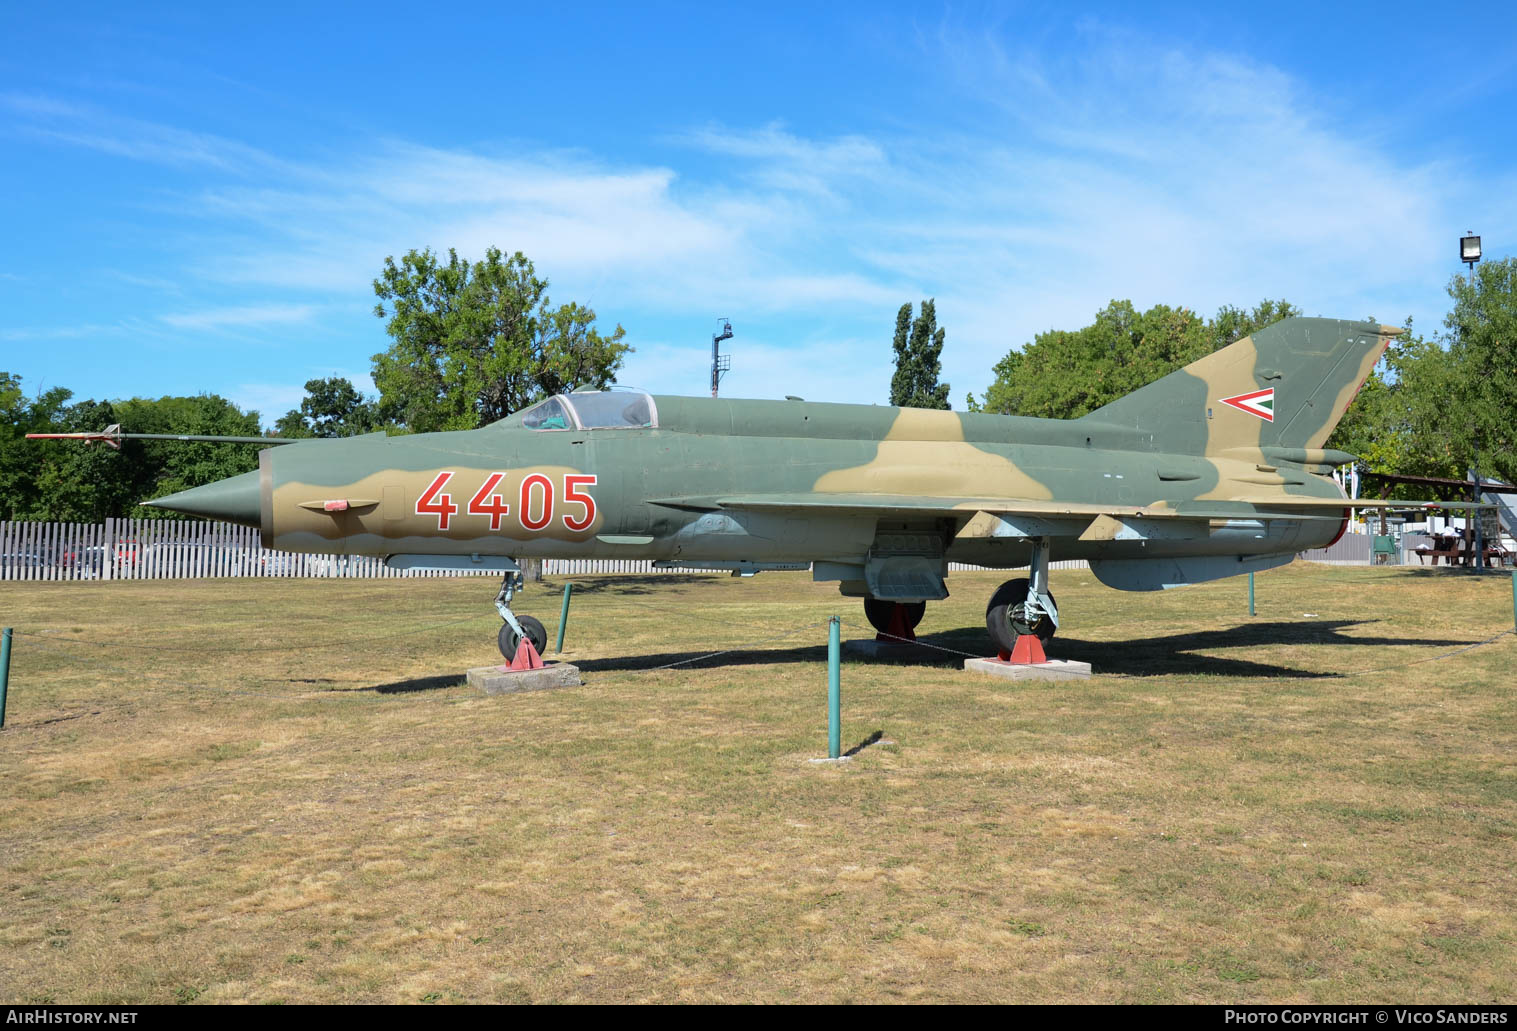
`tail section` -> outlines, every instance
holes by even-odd
[[[1085,416],[1082,422],[1117,427],[1138,436],[1140,445],[1161,451],[1216,456],[1239,448],[1321,449],[1389,342],[1401,329],[1369,323],[1313,318],[1291,318],[1275,323]]]

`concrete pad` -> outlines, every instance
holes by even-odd
[[[913,643],[890,640],[882,641],[874,639],[854,639],[841,642],[841,652],[858,657],[886,660],[913,661],[920,659],[931,650]]]
[[[467,678],[470,686],[481,690],[488,695],[496,695],[583,685],[578,667],[565,663],[553,663],[536,670],[511,671],[506,665],[468,669]]]
[[[1067,660],[1050,660],[1044,663],[1028,664],[1014,664],[995,658],[974,658],[965,660],[964,669],[1010,680],[1065,680],[1072,681],[1090,678],[1092,670],[1090,663]]]

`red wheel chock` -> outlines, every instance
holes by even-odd
[[[523,635],[515,655],[508,668],[513,671],[542,669],[545,665],[536,649],[527,637]]]
[[[916,636],[913,629],[907,625],[904,616],[904,607],[900,602],[892,603],[891,614],[886,630],[877,634],[876,640],[881,642],[898,641],[916,641]]]
[[[1040,640],[1036,635],[1024,635],[1019,636],[1011,652],[1001,651],[998,656],[1000,661],[1021,665],[1040,664],[1048,661]]]

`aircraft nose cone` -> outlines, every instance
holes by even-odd
[[[260,526],[260,495],[259,472],[253,471],[142,503],[144,505],[254,527]]]

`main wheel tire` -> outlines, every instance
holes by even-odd
[[[537,618],[526,615],[517,614],[517,619],[540,656],[544,653],[546,647],[547,633],[543,624]],[[498,646],[503,656],[509,661],[514,659],[521,640],[509,623],[503,623],[498,635]]]
[[[869,622],[878,632],[889,633],[892,615],[896,607],[900,607],[903,624],[908,631],[913,631],[921,621],[925,613],[926,602],[907,603],[888,601],[868,597],[864,598],[864,611]]]
[[[1011,652],[1019,636],[1033,634],[1045,643],[1054,636],[1056,627],[1047,614],[1040,614],[1035,623],[1027,623],[1025,608],[1031,585],[1027,579],[1016,579],[1004,583],[992,596],[986,610],[986,626],[993,643],[1001,652]],[[1048,597],[1053,600],[1052,592]]]

